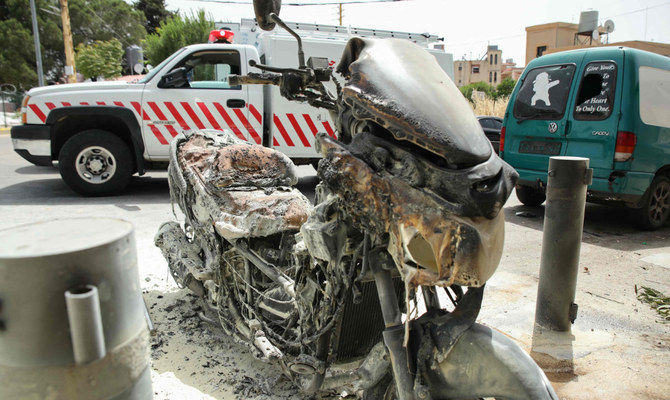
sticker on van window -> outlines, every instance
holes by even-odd
[[[615,62],[595,62],[587,64],[581,81],[573,117],[577,120],[603,120],[607,118],[611,115],[613,108],[617,70]]]
[[[571,64],[540,67],[530,70],[524,77],[515,101],[513,112],[514,117],[519,121],[532,119],[537,120],[558,120],[564,115],[569,91],[575,71],[575,66]]]

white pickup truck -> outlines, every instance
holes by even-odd
[[[51,86],[31,89],[23,100],[22,109],[23,124],[12,128],[11,135],[15,151],[32,164],[49,166],[56,159],[63,179],[75,192],[90,196],[114,194],[124,189],[134,173],[143,174],[146,170],[166,168],[169,144],[182,131],[199,129],[232,130],[240,139],[278,149],[299,164],[314,162],[319,157],[314,148],[314,139],[317,132],[337,133],[327,111],[287,101],[280,96],[278,88],[258,85],[228,86],[227,75],[250,73],[249,61],[283,67],[298,67],[296,40],[280,30],[269,32],[260,31],[253,20],[244,20],[235,25],[235,44],[203,44],[187,46],[174,53],[137,82],[98,82]],[[428,48],[439,39],[432,35],[350,28],[334,26],[290,23],[291,27],[302,36],[305,54],[328,58],[331,66],[338,62],[346,41],[352,36],[403,37]],[[430,49],[449,76],[453,76],[453,58],[442,50]],[[188,71],[188,83],[172,82],[170,72],[183,67]]]

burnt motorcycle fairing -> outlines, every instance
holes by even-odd
[[[467,286],[481,286],[494,272],[501,257],[504,234],[504,222],[502,213],[491,219],[483,217],[463,217],[449,212],[442,207],[443,200],[428,191],[417,189],[400,177],[393,175],[386,170],[375,171],[371,166],[353,154],[347,147],[325,135],[319,135],[319,142],[324,158],[320,163],[319,172],[325,184],[342,198],[342,206],[367,231],[379,237],[389,233],[389,251],[402,271],[406,281],[413,286],[424,285],[437,285],[445,287],[455,283]]]
[[[409,159],[421,160],[420,170],[424,171],[416,182],[410,182],[415,186],[426,189],[446,200],[441,204],[454,214],[469,217],[483,216],[490,219],[495,218],[509,196],[518,176],[517,172],[495,154],[467,102],[455,85],[429,53],[409,41],[393,39],[368,39],[354,38],[348,42],[337,70],[348,80],[341,93],[342,107],[349,108],[355,118],[371,122],[378,127],[373,133],[382,140],[395,143],[394,158],[404,163]],[[368,146],[355,154],[367,161],[378,162]],[[350,127],[339,125],[340,131],[347,131]],[[396,154],[403,149],[410,157]],[[405,167],[412,168],[416,163],[411,162]]]
[[[336,70],[349,80],[342,90],[343,101],[351,106],[359,118],[374,121],[388,130],[396,139],[410,142],[444,159],[446,165],[452,168],[466,168],[488,161],[493,149],[483,134],[475,135],[471,132],[482,132],[481,128],[459,90],[437,63],[434,57],[416,45],[406,40],[396,39],[373,39],[353,38],[348,43]]]

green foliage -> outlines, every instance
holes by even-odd
[[[123,0],[68,0],[74,46],[81,43],[88,44],[98,41],[107,41],[113,39],[119,40],[123,47],[140,44],[146,35],[144,27],[144,14]]]
[[[211,16],[206,15],[204,9],[183,18],[177,15],[168,19],[160,24],[156,34],[148,35],[144,41],[144,51],[149,63],[155,66],[177,50],[187,45],[207,42],[210,31],[214,29],[214,23]]]
[[[165,21],[170,17],[176,16],[175,14],[165,9],[165,0],[139,0],[135,5],[136,9],[143,12],[144,16],[144,26],[148,34],[154,34],[161,23]]]
[[[636,285],[635,290],[638,300],[648,304],[655,309],[661,318],[661,323],[670,324],[670,297],[665,295],[661,292],[652,288],[641,286],[639,293]]]
[[[120,76],[122,68],[121,61],[124,51],[120,42],[115,39],[107,41],[97,41],[89,45],[80,44],[77,48],[76,60],[77,70],[87,78],[96,78],[101,76],[105,78],[110,78]]]
[[[516,81],[510,78],[506,78],[501,81],[501,82],[496,88],[496,98],[506,97],[510,96],[515,86],[516,82]]]
[[[487,98],[494,98],[495,94],[495,89],[490,85],[485,82],[476,82],[459,88],[464,96],[471,102],[474,102],[472,97],[473,91],[484,92]]]
[[[503,98],[509,97],[514,88],[516,81],[510,78],[506,78],[495,88],[487,83],[485,82],[476,82],[459,88],[462,93],[470,102],[475,102],[472,97],[473,91],[483,92],[487,99],[497,100]]]
[[[93,43],[97,40],[103,41],[118,39],[124,47],[133,44],[139,44],[146,34],[143,24],[144,14],[123,0],[69,0],[68,4],[74,45]],[[4,40],[3,49],[0,55],[0,82],[11,83],[20,88],[28,89],[38,84],[31,12],[28,0],[0,0],[0,33]],[[65,62],[60,6],[58,0],[35,0],[37,15],[43,69],[47,83],[57,82],[63,74]]]

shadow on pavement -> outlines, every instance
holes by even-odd
[[[0,205],[66,205],[89,204],[118,204],[127,206],[134,204],[166,204],[170,202],[168,180],[164,177],[158,177],[144,176],[140,177],[134,176],[125,191],[118,196],[96,197],[83,197],[72,191],[61,179],[56,170],[52,178],[44,179],[38,179],[19,183],[0,189]],[[25,167],[19,169],[40,169],[49,167]]]
[[[670,222],[658,230],[654,231],[645,231],[636,227],[629,209],[586,203],[582,242],[590,244],[619,250],[630,251],[661,247],[666,247],[670,239]],[[533,207],[522,205],[504,207],[506,221],[515,224],[537,230],[542,235],[545,206]]]

